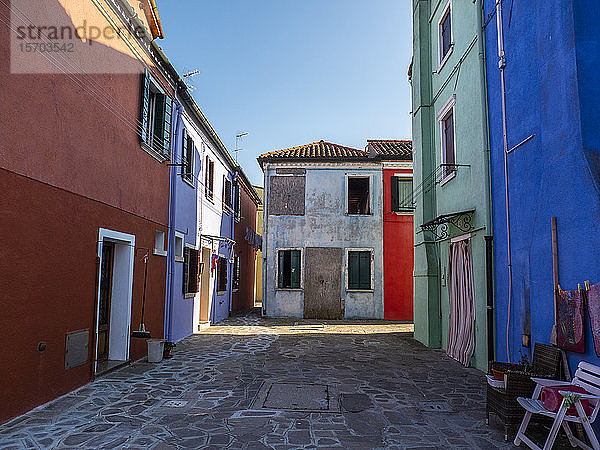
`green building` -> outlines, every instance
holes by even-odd
[[[482,34],[482,0],[413,0],[413,61],[411,74],[412,94],[412,124],[414,155],[414,183],[413,200],[415,208],[414,310],[415,338],[430,347],[445,349],[451,356],[465,364],[484,370],[493,356],[492,233],[490,207],[489,174],[489,153],[486,104],[484,42]]]

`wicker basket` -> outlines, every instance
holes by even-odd
[[[532,365],[521,365],[498,362],[492,362],[489,368],[491,373],[492,369],[504,372],[505,388],[499,388],[493,387],[488,384],[487,389],[486,416],[489,422],[489,413],[495,413],[505,425],[505,439],[508,439],[509,432],[514,433],[518,427],[526,411],[517,402],[517,397],[531,397],[536,384],[530,378],[534,377],[559,379],[561,367],[561,353],[558,348],[536,342]]]

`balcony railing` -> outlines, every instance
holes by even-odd
[[[411,192],[403,198],[400,204],[408,206],[415,210],[419,198],[431,191],[436,185],[449,178],[454,174],[462,167],[470,167],[470,165],[464,164],[441,164],[426,177],[422,181],[420,184],[413,188],[412,192]]]

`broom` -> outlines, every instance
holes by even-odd
[[[144,278],[143,295],[142,307],[141,314],[141,320],[140,325],[138,330],[132,332],[132,338],[141,338],[146,339],[151,337],[150,333],[146,330],[144,322],[144,314],[146,295],[147,276],[147,272],[148,250],[144,256],[145,270]]]

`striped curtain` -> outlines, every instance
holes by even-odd
[[[447,352],[449,356],[467,366],[473,353],[475,344],[474,338],[475,313],[473,279],[473,271],[470,238],[450,244],[448,269],[449,313],[449,322]]]

